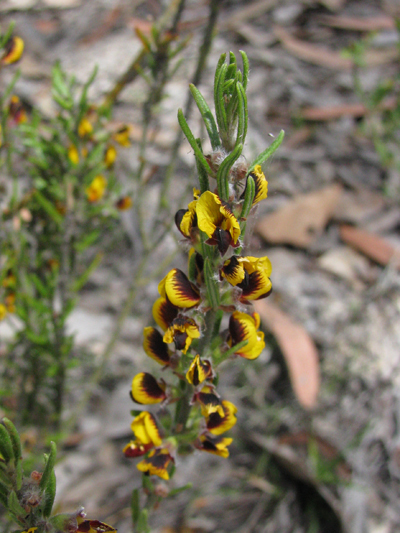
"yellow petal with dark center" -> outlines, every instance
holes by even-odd
[[[170,343],[174,342],[176,349],[181,350],[185,355],[192,342],[192,340],[200,337],[200,332],[198,327],[194,320],[177,317],[173,322],[164,335],[163,340],[166,343]]]
[[[1,59],[1,62],[6,65],[11,64],[17,62],[21,58],[24,48],[24,41],[19,36],[13,36],[7,43],[4,49],[4,53]]]
[[[253,178],[255,183],[255,197],[254,195],[253,205],[266,198],[268,193],[268,183],[262,170],[260,165],[256,165],[254,169],[250,174]]]
[[[199,355],[196,355],[189,368],[186,374],[186,378],[189,383],[195,386],[199,385],[212,375],[212,370],[210,362],[206,360],[202,361]]]
[[[225,261],[224,265],[221,271],[221,276],[225,278],[231,285],[235,286],[242,282],[245,276],[245,271],[240,261],[233,255],[229,260]]]
[[[146,473],[150,475],[156,475],[161,478],[165,480],[169,480],[169,475],[167,469],[169,463],[173,460],[167,448],[162,448],[164,449],[153,450],[146,459],[142,460],[137,466],[138,470],[142,472]]]
[[[222,404],[224,412],[224,416],[222,418],[219,413],[213,413],[208,417],[207,422],[207,428],[209,432],[215,435],[220,435],[232,428],[236,424],[237,420],[235,415],[237,411],[236,406],[232,403],[228,401],[222,401]]]
[[[230,316],[229,329],[230,336],[228,340],[230,346],[234,346],[242,341],[247,340],[247,344],[243,347],[238,349],[235,353],[247,359],[253,359],[257,358],[265,347],[264,336],[264,332],[258,331],[259,321],[259,316],[255,313],[258,316],[253,316],[236,311]]]
[[[226,438],[218,436],[208,435],[200,435],[201,448],[202,450],[211,453],[218,455],[225,458],[229,457],[229,451],[227,448],[231,443],[233,439],[231,438]]]
[[[173,321],[177,316],[179,311],[177,307],[175,306],[169,301],[165,297],[161,297],[156,300],[153,306],[152,312],[155,322],[165,331],[167,330]]]
[[[220,210],[221,206],[221,201],[217,195],[209,191],[207,191],[202,194],[197,202],[196,209],[199,229],[207,234],[210,239],[218,226],[219,228],[223,220],[223,216]]]
[[[106,149],[106,151],[104,157],[104,162],[108,169],[109,168],[113,165],[116,159],[117,154],[117,150],[116,149],[113,145],[109,145]]]
[[[145,327],[144,330],[144,334],[143,347],[146,354],[153,359],[159,363],[163,365],[168,365],[170,361],[170,356],[169,352],[168,347],[163,341],[162,335],[160,334],[158,330],[152,327]]]
[[[155,446],[161,446],[162,440],[154,417],[150,412],[144,411],[134,419],[131,424],[131,428],[137,440],[144,445],[151,444]]]
[[[119,144],[124,147],[129,147],[130,145],[130,141],[129,137],[130,133],[130,127],[126,125],[125,125],[119,129],[113,136],[115,141]]]
[[[204,386],[201,391],[197,393],[195,397],[200,404],[201,410],[202,415],[206,418],[213,413],[217,412],[222,418],[224,416],[224,412],[222,404],[220,398],[214,393],[212,388],[208,386]]]
[[[165,385],[158,383],[156,379],[151,374],[144,372],[135,375],[132,381],[131,391],[132,399],[139,404],[153,404],[162,402],[166,398],[165,389]]]
[[[200,303],[200,296],[198,291],[194,285],[189,280],[185,274],[180,269],[172,269],[159,284],[158,289],[161,296],[168,299],[175,306],[183,308],[190,308]]]
[[[193,200],[195,201],[190,202],[188,206],[188,210],[186,212],[183,216],[179,228],[180,230],[186,237],[190,237],[192,228],[196,219],[196,208],[197,200]]]

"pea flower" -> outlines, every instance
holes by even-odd
[[[121,198],[116,202],[116,208],[121,211],[124,211],[130,209],[132,206],[132,200],[129,196],[125,196]]]
[[[168,299],[171,303],[177,307],[186,308],[194,307],[200,303],[200,297],[199,292],[193,283],[191,283],[185,274],[180,270],[175,268],[168,273],[159,284],[158,289],[161,296]]]
[[[141,372],[134,377],[132,381],[131,392],[131,397],[136,403],[143,404],[152,404],[159,403],[165,400],[166,396],[165,389],[165,383],[162,381],[158,381],[150,374],[145,372]]]
[[[79,154],[78,150],[76,146],[71,144],[68,149],[68,157],[70,161],[73,165],[78,165],[79,163],[80,157],[79,159]]]
[[[230,429],[236,424],[237,420],[235,415],[237,411],[236,406],[232,403],[228,401],[223,400],[222,403],[224,414],[222,417],[218,412],[211,413],[207,418],[207,430],[214,435],[220,435],[224,433]]]
[[[113,137],[115,141],[119,144],[124,147],[128,147],[130,146],[130,142],[129,138],[130,130],[129,126],[125,125],[124,125],[114,133]]]
[[[186,378],[189,383],[195,386],[197,386],[212,376],[212,370],[211,363],[207,360],[201,360],[199,355],[196,355],[189,368],[186,374]]]
[[[79,137],[84,138],[82,137],[90,136],[93,131],[93,126],[90,121],[86,118],[82,118],[78,126],[78,133]]]
[[[226,458],[229,456],[229,451],[227,447],[230,445],[233,439],[231,438],[222,437],[209,434],[204,434],[199,437],[199,441],[196,445],[197,448],[204,451]]]
[[[162,365],[170,365],[170,353],[167,344],[163,340],[162,336],[156,328],[152,327],[145,327],[144,330],[144,336],[143,347],[145,352],[148,356],[156,361]]]
[[[149,453],[148,457],[143,460],[139,463],[137,465],[138,470],[142,472],[146,473],[150,475],[156,475],[161,478],[165,480],[169,480],[169,475],[167,469],[168,465],[172,462],[174,462],[174,460],[167,448],[162,448],[153,450]]]
[[[235,353],[247,359],[253,359],[257,358],[265,347],[264,337],[264,333],[258,330],[260,323],[260,318],[258,313],[254,313],[251,315],[237,311],[236,311],[230,316],[229,327],[229,334],[228,343],[231,347],[243,341],[247,341],[246,345],[238,349]]]
[[[143,455],[152,448],[160,446],[162,441],[157,424],[153,415],[146,411],[144,411],[135,417],[131,424],[131,428],[134,434],[136,439],[125,446],[122,452],[128,457],[136,457],[140,455]]]
[[[268,190],[268,183],[262,170],[260,165],[256,165],[253,170],[249,175],[253,178],[255,185],[255,194],[252,205],[254,206],[255,204],[264,199],[267,198]],[[245,190],[242,195],[243,199],[245,196]]]
[[[103,196],[105,192],[107,185],[107,179],[103,175],[99,175],[94,178],[89,186],[86,190],[86,194],[89,202],[94,203],[100,200]]]
[[[19,36],[14,36],[9,40],[4,48],[4,52],[0,62],[5,65],[11,64],[17,62],[21,58],[24,48],[24,41]]]
[[[209,238],[206,242],[211,245],[216,245],[221,255],[225,254],[230,245],[237,246],[239,237],[241,233],[240,227],[237,220],[226,204],[223,204],[219,197],[210,191],[206,191],[200,197],[196,204],[197,224],[200,230],[206,233]]]
[[[183,354],[186,354],[192,342],[192,340],[200,337],[200,332],[199,328],[194,320],[181,316],[174,319],[164,335],[163,340],[166,343],[170,343],[174,342],[176,350],[182,350]]]
[[[0,321],[4,320],[7,314],[7,309],[5,305],[1,303],[0,304]]]
[[[249,256],[245,257],[240,257],[232,256],[229,260],[225,261],[224,265],[221,271],[221,276],[225,278],[231,285],[236,286],[242,289],[242,293],[239,299],[243,302],[250,300],[258,300],[266,297],[272,292],[272,284],[269,278],[272,271],[272,266],[268,257],[257,258]]]
[[[204,386],[197,394],[196,392],[194,399],[200,403],[202,415],[206,418],[214,413],[218,413],[222,418],[224,415],[224,411],[222,403],[218,395],[214,391],[213,387],[208,386]]]

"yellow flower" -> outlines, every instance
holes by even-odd
[[[113,527],[106,524],[97,520],[92,520],[86,519],[85,513],[80,512],[76,517],[78,528],[74,529],[75,533],[118,533]],[[38,528],[30,528],[27,533],[31,533],[31,530],[35,530]]]
[[[231,438],[226,438],[218,436],[204,434],[200,436],[199,441],[198,448],[209,453],[215,454],[225,458],[229,457],[229,451],[227,448],[231,443],[233,439]]]
[[[83,118],[80,122],[78,126],[78,135],[82,138],[86,136],[89,136],[93,131],[93,127],[91,123],[87,118]]]
[[[132,205],[132,199],[128,196],[127,196],[120,198],[116,203],[116,207],[117,209],[122,211],[130,209]]]
[[[247,359],[253,359],[257,358],[265,347],[264,337],[264,333],[258,330],[260,323],[260,318],[257,312],[252,315],[236,311],[230,316],[229,329],[229,336],[228,343],[230,346],[234,346],[243,341],[247,341],[246,345],[234,352]]]
[[[0,321],[4,320],[7,314],[7,309],[5,305],[0,303]]]
[[[268,190],[268,183],[262,170],[260,165],[256,165],[252,172],[249,175],[254,179],[255,185],[255,195],[253,201],[253,206],[260,201],[267,198]],[[244,192],[242,196],[244,198]]]
[[[153,327],[144,327],[144,336],[143,347],[146,354],[157,362],[162,365],[169,365],[170,361],[170,356],[167,344],[163,340],[163,338],[159,331]]]
[[[129,138],[130,130],[129,126],[125,125],[118,130],[114,133],[113,137],[115,141],[119,144],[124,147],[128,147],[130,146],[130,142]]]
[[[136,375],[132,380],[131,393],[131,397],[136,403],[143,404],[153,404],[162,402],[166,398],[165,389],[165,385],[162,381],[158,382],[150,373],[143,372]]]
[[[199,385],[207,379],[212,376],[212,368],[210,362],[207,360],[201,360],[199,355],[196,355],[189,368],[186,374],[186,378],[189,383],[195,386]]]
[[[232,403],[228,401],[222,401],[222,405],[224,412],[224,416],[222,416],[217,412],[210,414],[207,419],[207,428],[209,432],[215,435],[220,435],[232,428],[236,424],[237,420],[235,416],[237,410],[236,406]]]
[[[18,96],[14,95],[12,95],[10,101],[9,108],[9,112],[10,116],[15,123],[19,124],[23,123],[27,121],[27,116],[24,108]]]
[[[109,145],[106,149],[106,151],[104,157],[104,162],[108,169],[109,168],[113,165],[116,159],[117,154],[117,150],[116,149],[113,145]]]
[[[102,175],[97,175],[93,180],[89,186],[86,190],[86,194],[89,202],[93,203],[99,201],[103,196],[105,192],[107,186],[107,182],[106,178]]]
[[[20,37],[16,36],[10,39],[5,46],[3,55],[1,59],[1,62],[6,65],[11,64],[17,62],[21,58],[24,48],[24,41]]]
[[[224,411],[221,400],[214,391],[214,388],[210,386],[204,386],[199,392],[195,394],[195,400],[199,402],[201,407],[201,411],[202,415],[206,418],[214,413],[218,413],[222,418],[224,415]]]
[[[218,196],[210,191],[206,191],[201,195],[196,204],[197,225],[200,230],[206,233],[209,238],[207,244],[216,245],[223,256],[230,245],[235,246],[241,233],[239,223],[233,214],[226,205],[224,205]]]
[[[78,165],[79,163],[79,153],[76,147],[76,146],[71,144],[68,149],[68,157],[72,164],[74,165]]]
[[[156,301],[153,306],[152,313],[154,319],[157,324],[165,331],[167,330],[173,321],[178,315],[179,309],[168,300],[164,297],[159,297]]]
[[[229,260],[225,261],[224,265],[221,271],[221,276],[225,278],[231,285],[236,286],[242,289],[240,300],[244,302],[248,300],[256,300],[267,297],[272,292],[272,285],[269,278],[272,271],[272,266],[270,260],[266,257],[258,258],[249,256],[245,257],[240,257],[232,256]]]
[[[190,308],[199,304],[201,299],[200,298],[199,292],[196,287],[192,284],[184,273],[180,270],[175,268],[168,273],[159,284],[158,289],[160,296],[167,299],[175,306],[183,308]]]
[[[156,447],[161,445],[162,441],[154,416],[150,413],[146,411],[142,411],[139,415],[135,417],[131,424],[131,428],[137,440],[144,445],[151,445]]]
[[[9,293],[5,298],[5,303],[8,313],[15,313],[16,308],[15,303],[16,297],[15,293]]]
[[[138,470],[142,472],[146,473],[150,475],[156,475],[161,478],[165,480],[169,480],[169,475],[167,469],[169,464],[174,461],[167,448],[163,448],[151,451],[148,457],[140,462],[137,466]]]
[[[200,332],[198,327],[194,320],[178,316],[172,323],[164,335],[163,340],[167,344],[174,342],[176,350],[182,350],[183,354],[186,354],[192,340],[200,337]]]

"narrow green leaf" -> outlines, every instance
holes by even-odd
[[[273,154],[278,148],[282,142],[285,134],[284,130],[281,130],[278,136],[269,147],[256,158],[253,162],[249,168],[248,173],[254,170],[255,166],[260,165],[270,158]]]
[[[238,159],[241,154],[243,146],[240,142],[227,157],[223,161],[220,166],[218,170],[216,179],[217,179],[218,194],[223,201],[228,201],[229,195],[229,172],[234,162]]]
[[[246,90],[248,81],[249,71],[249,61],[247,55],[244,51],[240,51],[240,52],[242,59],[243,67],[243,71],[242,75],[243,77],[242,84],[244,89]]]
[[[18,69],[13,76],[12,80],[11,81],[7,86],[4,91],[3,95],[1,97],[0,101],[2,105],[3,105],[5,101],[6,101],[13,91],[16,84],[21,75],[21,71],[22,70]]]
[[[185,135],[195,154],[197,159],[204,169],[204,170],[209,176],[214,174],[208,164],[207,161],[198,146],[194,136],[189,127],[183,114],[182,109],[178,109],[178,121],[182,130]]]
[[[43,509],[43,516],[47,518],[51,516],[52,511],[56,493],[56,476],[53,468],[51,472],[50,477],[45,490],[45,495]]]
[[[65,75],[62,70],[59,61],[54,66],[52,70],[52,85],[55,92],[63,99],[70,99],[70,92],[68,86],[65,81]]]
[[[207,297],[209,303],[213,309],[217,309],[220,303],[220,298],[218,282],[215,278],[213,269],[209,258],[207,257],[204,262],[204,278],[207,290]]]
[[[9,494],[7,503],[8,511],[20,518],[24,517],[26,514],[26,512],[19,502],[17,495],[13,489]]]
[[[53,441],[50,444],[50,453],[47,457],[45,466],[43,474],[39,484],[40,489],[44,492],[47,488],[48,484],[51,482],[51,478],[53,470],[55,465],[56,456],[57,452],[56,445]],[[46,458],[46,453],[45,456]]]
[[[0,502],[6,509],[7,507],[8,501],[8,497],[9,491],[7,487],[2,483],[0,481]]]
[[[189,84],[190,90],[203,119],[206,128],[213,150],[217,149],[220,145],[220,141],[216,123],[213,116],[211,111],[207,103],[202,95],[198,89],[192,84]]]
[[[150,529],[148,523],[148,510],[146,509],[142,509],[140,513],[139,518],[137,524],[137,533],[150,533]]]
[[[12,443],[13,453],[16,463],[22,456],[21,441],[17,430],[13,423],[7,418],[3,418],[2,421],[10,437]]]
[[[209,181],[207,173],[199,161],[196,156],[196,165],[198,173],[199,182],[200,188],[200,192],[202,193],[208,190],[209,190]],[[202,153],[203,153],[201,142],[201,139],[197,138],[196,141],[197,144]]]
[[[0,38],[0,47],[3,48],[7,43],[11,37],[15,27],[15,21],[11,21],[5,33]]]
[[[78,292],[85,284],[90,276],[96,269],[101,262],[104,256],[103,252],[99,252],[94,258],[90,265],[86,270],[72,285],[71,290],[74,292]]]
[[[174,496],[183,492],[186,490],[191,489],[193,486],[192,482],[187,484],[181,487],[179,487],[170,491],[168,495],[170,497]]]
[[[83,87],[79,103],[80,113],[85,113],[86,111],[87,94],[90,87],[93,83],[97,75],[98,71],[98,65],[96,64],[89,78]],[[82,116],[79,117],[82,118]]]
[[[6,462],[7,463],[14,459],[14,454],[12,442],[9,434],[3,424],[0,424],[0,453]]]
[[[49,287],[46,287],[35,273],[30,273],[32,274],[27,274],[27,276],[32,283],[36,288],[38,292],[43,298],[47,298],[49,295]]]
[[[38,202],[48,215],[59,225],[61,225],[63,221],[63,217],[57,210],[49,200],[43,196],[43,194],[37,190],[35,190],[34,195]]]
[[[227,118],[225,109],[224,86],[226,72],[228,67],[224,62],[219,71],[219,76],[215,83],[214,92],[214,100],[216,117],[219,129],[219,133],[222,139],[226,138],[227,134]]]
[[[68,111],[72,110],[73,106],[73,101],[74,100],[61,97],[58,93],[53,91],[52,96],[55,102],[62,108]]]
[[[237,133],[236,144],[240,143],[244,145],[245,140],[247,133],[248,121],[247,98],[246,94],[242,85],[239,81],[237,84],[238,106],[238,122]]]
[[[245,219],[248,215],[252,206],[255,194],[255,183],[253,177],[249,175],[247,179],[245,192],[245,196],[243,205],[240,217],[241,219]]]

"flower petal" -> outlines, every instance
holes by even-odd
[[[260,165],[256,165],[254,169],[250,174],[253,178],[255,183],[255,197],[254,195],[253,205],[266,198],[268,193],[268,183],[262,170]]]
[[[196,386],[204,381],[212,375],[212,370],[211,363],[207,360],[201,360],[199,355],[196,355],[189,368],[186,374],[186,378],[189,383]]]
[[[153,444],[149,444],[145,445],[136,440],[129,442],[123,449],[124,456],[130,458],[138,457],[143,455],[153,447]]]
[[[224,262],[224,265],[221,271],[221,276],[225,278],[231,285],[236,286],[244,280],[245,276],[245,271],[242,264],[238,260],[234,255],[230,259]]]
[[[151,374],[143,372],[136,375],[132,380],[131,393],[132,399],[139,404],[153,404],[162,402],[166,398],[165,389],[165,385],[162,383],[158,383],[156,379]]]
[[[247,344],[234,353],[248,359],[253,359],[257,358],[265,347],[264,337],[264,333],[257,330],[259,326],[259,315],[255,312],[253,316],[236,311],[231,315],[229,325],[229,332],[230,336],[228,340],[229,346],[234,346],[242,341],[246,340]]]
[[[159,297],[156,301],[153,306],[152,312],[155,322],[165,331],[167,330],[173,321],[178,315],[179,309],[175,306],[168,300],[164,297]]]
[[[226,438],[218,436],[204,434],[199,437],[200,444],[198,448],[204,451],[218,455],[225,458],[229,456],[229,451],[227,448],[231,443],[233,439],[231,438]]]
[[[14,36],[9,40],[4,48],[4,52],[1,59],[1,63],[6,65],[11,64],[17,62],[21,58],[24,48],[24,41],[19,36]]]
[[[192,340],[200,337],[200,332],[199,328],[193,319],[190,319],[178,316],[173,322],[164,335],[163,340],[166,343],[170,343],[174,342],[176,350],[182,350],[183,354],[186,354],[188,349],[191,344]]]
[[[174,461],[167,448],[163,448],[161,449],[153,450],[146,459],[142,460],[137,466],[138,470],[142,472],[146,473],[150,475],[156,475],[161,478],[165,480],[169,480],[169,475],[167,469],[169,464]]]
[[[202,415],[207,418],[209,416],[213,413],[217,412],[222,418],[224,415],[224,410],[220,398],[213,392],[213,388],[206,386],[202,388],[202,390],[195,395],[195,399],[200,403]]]
[[[145,327],[144,330],[144,336],[143,347],[146,354],[153,359],[159,363],[163,365],[168,365],[170,362],[170,356],[167,344],[163,340],[162,336],[156,328],[150,327]]]
[[[162,297],[166,297],[175,306],[183,308],[191,308],[200,303],[200,296],[196,287],[192,284],[184,273],[180,270],[175,268],[176,269],[171,270],[160,283],[158,287],[159,292]]]
[[[151,444],[154,446],[161,446],[162,441],[156,421],[153,415],[146,411],[144,411],[134,418],[131,424],[131,428],[137,440],[142,444],[146,445]]]
[[[222,401],[222,404],[224,412],[224,416],[222,418],[218,412],[210,414],[207,420],[207,428],[209,432],[215,435],[220,435],[232,428],[236,424],[237,420],[235,416],[237,410],[236,406],[232,403],[228,401]]]

